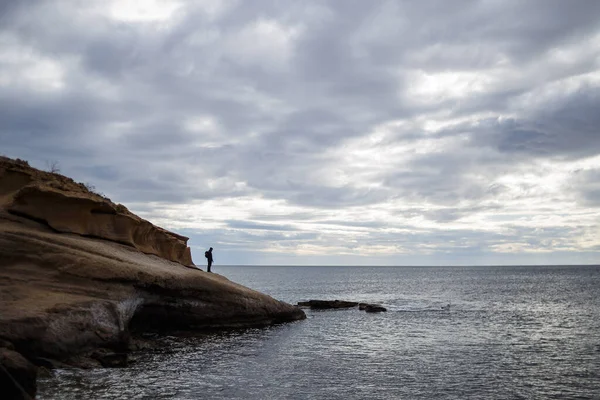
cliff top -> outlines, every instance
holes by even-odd
[[[132,246],[145,253],[154,255],[189,266],[193,265],[190,249],[187,245],[188,238],[157,226],[129,211],[124,205],[115,203],[108,198],[93,191],[93,187],[84,183],[79,183],[57,172],[47,172],[31,167],[27,161],[0,156],[0,208],[13,214],[23,216],[46,224],[56,231],[100,238]]]
[[[2,198],[14,193],[14,187],[24,186],[30,184],[39,185],[43,185],[50,189],[65,192],[83,198],[89,198],[98,201],[104,201],[118,209],[123,214],[135,215],[128,210],[124,205],[114,203],[108,198],[94,191],[94,187],[88,184],[74,181],[73,179],[56,172],[50,172],[31,167],[27,161],[19,159],[12,159],[4,156],[0,156],[0,171],[17,175],[21,179],[15,179],[16,181],[1,180],[0,175],[0,207],[6,199]]]

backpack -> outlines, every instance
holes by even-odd
[[[205,251],[205,258],[209,258],[209,252],[207,251]]]

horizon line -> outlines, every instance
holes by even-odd
[[[566,267],[589,266],[593,266],[600,267],[600,264],[480,264],[458,265],[457,264],[451,265],[363,265],[341,264],[329,264],[325,265],[311,264],[223,264],[219,265],[213,263],[213,266],[230,267],[236,266],[257,267],[390,267],[394,268],[401,267]],[[205,264],[195,265],[200,266]]]

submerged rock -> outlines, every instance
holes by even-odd
[[[303,319],[305,315],[301,309],[235,283],[217,274],[204,272],[193,266],[186,238],[153,225],[129,212],[126,208],[89,191],[84,186],[60,175],[43,172],[0,157],[0,347],[20,355],[23,359],[46,366],[66,364],[83,366],[106,365],[126,365],[130,340],[148,332],[190,331],[258,326]],[[0,359],[0,366],[8,368],[9,362],[7,357]],[[29,387],[28,375],[24,374],[22,384]]]

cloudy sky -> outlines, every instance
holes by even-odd
[[[281,264],[428,265],[600,263],[600,0],[311,1],[159,0],[56,0],[29,2],[10,0],[0,2],[0,154],[26,159],[39,169],[58,161],[62,173],[95,186],[97,190],[154,223],[189,236],[196,263],[204,263],[203,249],[214,246],[216,264]]]

